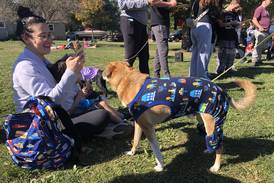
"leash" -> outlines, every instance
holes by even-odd
[[[138,56],[138,55],[144,48],[148,43],[148,40],[147,40],[138,52],[133,56],[129,58],[125,59],[125,61],[131,60],[132,59]]]
[[[233,68],[234,66],[240,63],[245,63],[248,61],[243,62],[243,60],[249,55],[245,55],[245,56],[241,58],[241,59],[236,62],[230,67],[216,77],[212,80],[210,81],[214,82],[218,79],[223,75]],[[255,49],[268,40],[274,35],[274,32],[269,35],[258,44],[252,49]]]

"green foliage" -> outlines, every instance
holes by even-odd
[[[118,12],[117,2],[110,0],[98,0],[94,1],[88,0],[82,0],[79,2],[81,2],[78,10],[75,15],[76,19],[84,23],[85,24],[91,24],[95,29],[110,30],[118,30],[119,28],[119,10]]]
[[[196,120],[185,117],[178,118],[158,125],[156,132],[166,165],[166,171],[159,173],[153,171],[155,160],[149,144],[146,139],[142,139],[140,150],[135,156],[127,156],[123,153],[129,149],[131,138],[126,138],[114,140],[109,140],[97,138],[91,139],[85,145],[92,149],[91,153],[85,158],[90,166],[83,167],[70,165],[65,169],[61,169],[54,171],[27,171],[14,166],[4,145],[0,143],[0,182],[6,183],[11,182],[52,182],[56,183],[81,182],[104,183],[148,182],[152,183],[161,182],[169,183],[188,182],[218,182],[222,183],[241,182],[249,183],[262,182],[273,182],[274,172],[274,130],[273,109],[274,103],[273,99],[274,91],[274,61],[265,61],[264,65],[256,68],[251,67],[250,64],[237,64],[238,72],[229,77],[218,80],[218,84],[228,91],[229,95],[237,99],[243,96],[243,91],[229,84],[234,78],[247,78],[257,85],[258,93],[256,104],[246,111],[240,112],[230,109],[224,128],[225,138],[223,164],[219,173],[211,174],[207,170],[212,164],[214,154],[209,155],[202,153],[205,147],[204,140],[196,131]],[[23,48],[22,43],[11,41],[6,42],[0,42],[0,69],[0,116],[14,112],[11,83],[11,69],[13,63]],[[123,48],[121,43],[98,42],[96,49],[85,49],[87,65],[92,65],[102,68],[110,61],[123,59]],[[180,48],[180,43],[170,43],[169,64],[172,75],[177,76],[188,75],[188,69],[191,53],[184,52],[184,62],[174,62],[174,52]],[[72,50],[57,50],[47,57],[53,61]],[[155,43],[150,43],[150,63],[151,73],[156,48]],[[121,104],[115,95],[110,95],[109,102],[117,109]],[[216,66],[216,54],[214,54],[208,71],[213,72]],[[57,46],[65,42],[56,42]],[[134,66],[138,68],[138,60]]]

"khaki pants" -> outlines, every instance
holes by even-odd
[[[252,62],[256,63],[257,62],[262,62],[261,59],[262,54],[263,50],[265,50],[268,46],[268,42],[266,42],[258,46],[257,45],[261,43],[261,41],[265,39],[269,34],[268,32],[261,32],[257,30],[254,30],[255,44],[254,49],[252,53]]]

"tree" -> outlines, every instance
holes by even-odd
[[[78,10],[75,14],[75,18],[78,20],[87,24],[91,24],[91,18],[95,16],[98,11],[100,11],[104,5],[103,0],[79,0]]]
[[[1,3],[0,10],[0,18],[2,21],[6,21],[15,22],[17,18],[16,12],[16,8],[14,3],[12,2],[14,1],[6,0],[0,0],[0,5]]]
[[[117,4],[117,3],[108,0],[104,0],[104,4],[102,8],[92,17],[91,18],[91,22],[94,27],[105,30],[110,30],[112,31],[119,30],[119,10]]]
[[[49,21],[59,19],[67,20],[70,14],[74,13],[75,10],[77,6],[78,2],[77,0],[17,0],[16,2],[17,6],[22,5],[28,7],[37,14],[42,16],[44,18]]]
[[[80,3],[78,7],[78,11],[76,12],[75,17],[78,21],[80,21],[84,24],[88,24],[92,25],[93,28],[107,30],[118,30],[119,28],[119,11],[117,6],[117,2],[112,0],[80,0]]]

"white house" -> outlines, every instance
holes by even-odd
[[[15,38],[16,27],[16,23],[12,23],[7,21],[1,21],[0,19],[0,40],[7,40],[11,38]],[[52,22],[48,22],[49,28],[53,35],[54,35],[54,39],[59,40],[65,40],[66,38],[66,32],[65,25],[63,22],[55,21],[50,21]]]
[[[0,19],[0,40],[6,40],[10,38],[15,36],[16,27],[16,23],[14,23],[6,21]]]

